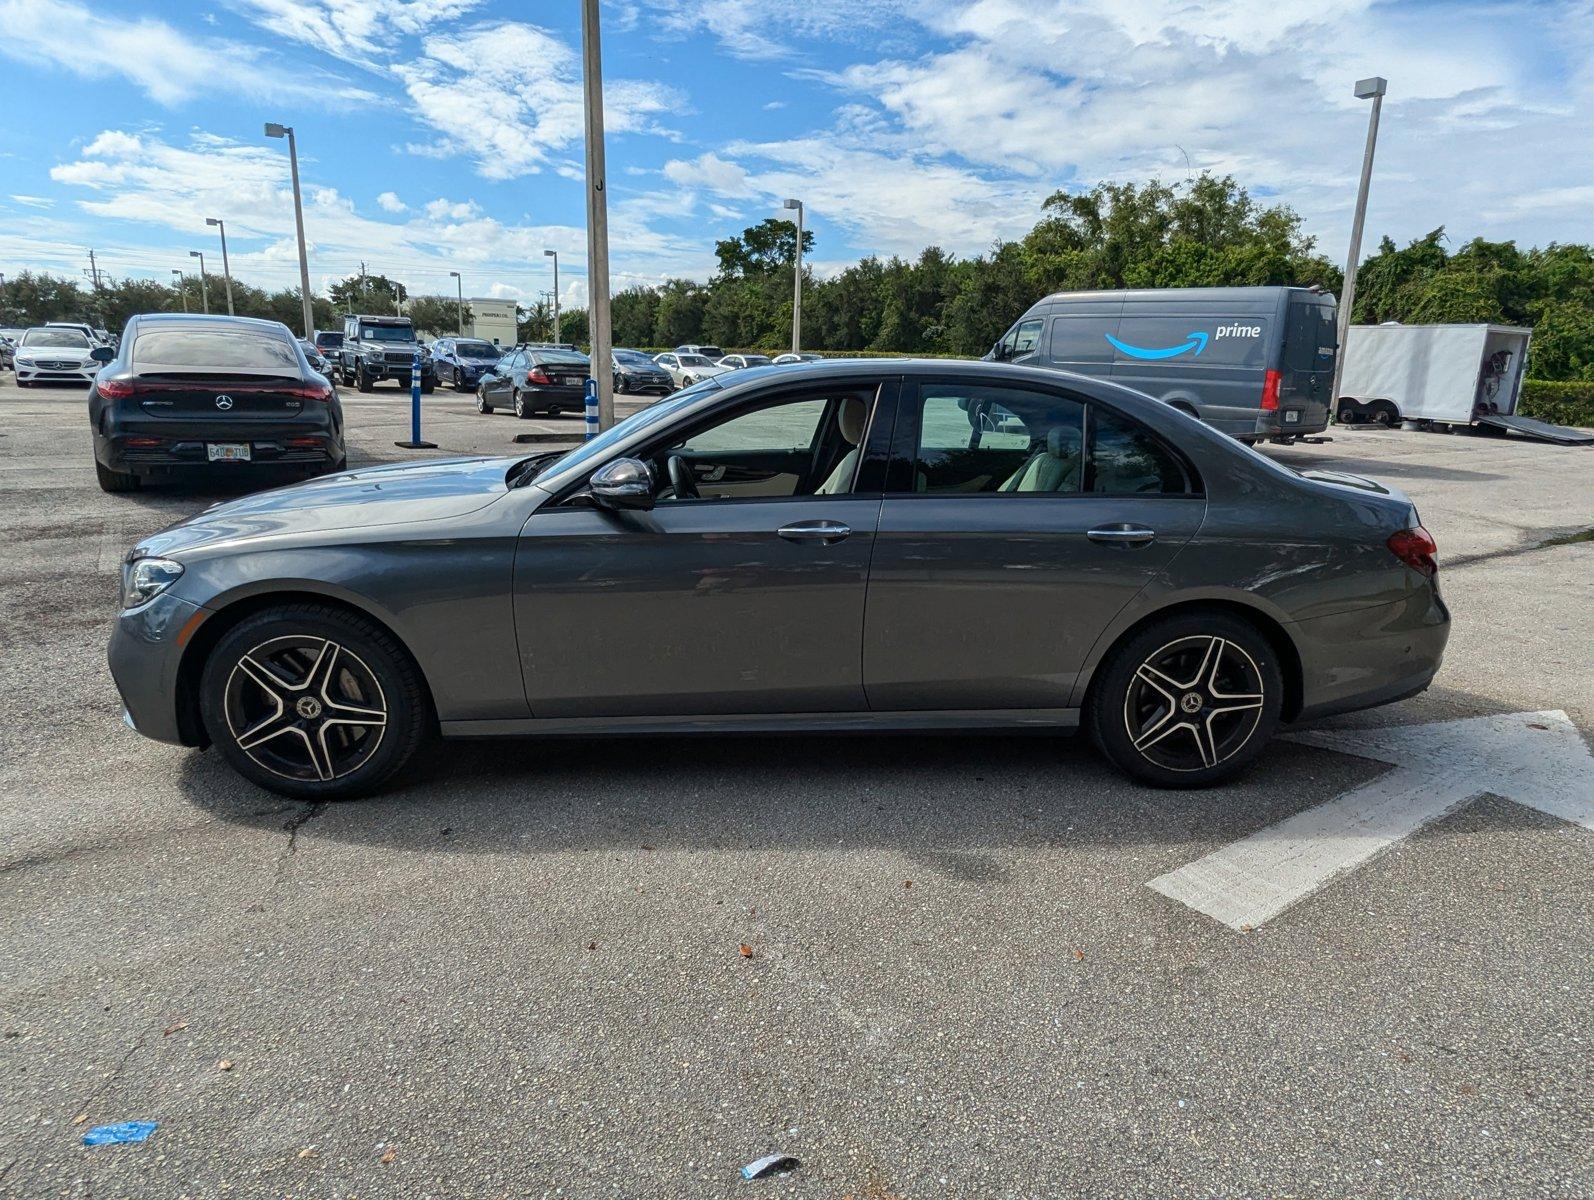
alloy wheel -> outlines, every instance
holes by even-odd
[[[1252,656],[1237,642],[1218,636],[1195,635],[1172,641],[1152,653],[1137,667],[1125,695],[1123,718],[1126,731],[1135,751],[1154,764],[1173,771],[1198,771],[1212,768],[1237,754],[1249,741],[1263,713],[1265,698],[1264,676]]]
[[[332,640],[308,635],[277,637],[256,646],[238,660],[227,679],[224,700],[225,719],[238,748],[264,770],[291,780],[327,782],[350,774],[370,759],[382,742],[388,720],[387,700],[373,672],[359,656]]]

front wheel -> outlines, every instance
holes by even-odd
[[[356,382],[357,390],[362,393],[369,393],[373,391],[374,387],[374,381],[368,372],[362,369],[357,369],[356,376]]]
[[[1283,696],[1283,677],[1273,648],[1254,626],[1236,616],[1212,611],[1159,620],[1111,652],[1092,684],[1085,716],[1090,735],[1100,751],[1117,767],[1142,781],[1161,787],[1203,787],[1230,779],[1253,762],[1279,725]]]
[[[205,664],[200,687],[201,712],[207,733],[237,772],[262,787],[292,798],[313,801],[343,799],[375,790],[406,766],[432,727],[429,697],[417,667],[393,637],[362,616],[328,605],[303,603],[278,605],[248,618],[222,637]]]
[[[494,411],[494,407],[488,400],[485,390],[479,387],[476,393],[477,406],[477,411],[484,414],[492,414]]]

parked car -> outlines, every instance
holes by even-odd
[[[1334,297],[1316,288],[1228,287],[1058,293],[1037,302],[995,345],[986,358],[1029,365],[1050,366],[1104,378],[1147,393],[1243,441],[1286,440],[1326,430],[1337,346]]]
[[[614,372],[613,386],[616,393],[635,395],[669,395],[674,389],[674,382],[671,376],[649,356],[638,350],[617,347],[612,353]]]
[[[698,382],[726,373],[729,369],[718,365],[715,361],[703,355],[677,352],[667,352],[656,355],[653,361],[669,375],[675,387],[680,388],[689,387]]]
[[[427,395],[434,390],[437,376],[430,353],[420,342],[409,318],[394,316],[351,315],[346,317],[343,341],[339,349],[338,363],[341,382],[362,392],[371,392],[376,382],[391,379],[397,381],[401,389],[409,390],[415,356],[419,352],[422,371],[420,390]]]
[[[775,357],[773,361],[775,365],[785,365],[808,362],[820,362],[825,361],[824,356],[809,352],[800,352],[798,353],[786,353]]]
[[[503,357],[503,351],[486,340],[451,337],[436,340],[431,347],[433,361],[439,381],[448,383],[458,391],[473,391],[479,379]]]
[[[509,407],[519,418],[528,418],[540,411],[557,418],[563,411],[584,408],[584,388],[591,369],[588,357],[574,350],[517,349],[503,356],[493,369],[481,377],[476,390],[478,411],[489,414],[499,407]]]
[[[314,342],[307,339],[299,338],[298,342],[312,368],[330,382],[335,382],[334,369],[330,361],[324,357]]]
[[[717,364],[731,370],[743,369],[751,367],[772,365],[773,361],[769,356],[753,354],[735,354],[721,357]]]
[[[14,367],[17,385],[23,387],[52,382],[86,383],[94,378],[101,366],[92,353],[98,346],[80,326],[51,324],[27,329],[23,334],[14,352]]]
[[[0,369],[10,369],[13,365],[15,348],[26,329],[18,327],[0,328]]]
[[[1279,724],[1386,703],[1425,689],[1439,668],[1450,620],[1436,585],[1436,549],[1405,496],[1353,475],[1294,473],[1155,399],[1085,376],[972,361],[851,360],[710,380],[650,407],[568,453],[394,464],[224,503],[142,540],[129,554],[109,662],[132,726],[152,739],[216,748],[247,780],[313,802],[370,792],[401,772],[428,736],[904,730],[1084,729],[1112,763],[1152,785],[1199,786],[1230,778],[1257,757]]]
[[[693,344],[677,346],[673,351],[677,354],[689,354],[700,355],[714,361],[724,357],[725,353],[719,346],[710,344]]]
[[[343,469],[346,462],[343,415],[333,383],[315,371],[290,331],[280,322],[247,318],[177,314],[141,314],[130,318],[118,349],[95,347],[94,354],[105,363],[90,394],[89,419],[100,486],[107,492],[130,492],[151,478],[190,479],[219,472],[320,474]]]
[[[341,331],[325,331],[317,330],[314,335],[313,341],[318,351],[331,363],[336,367],[339,360],[339,353],[345,337]]]
[[[43,328],[56,328],[78,330],[93,344],[104,344],[103,339],[99,336],[99,332],[92,326],[86,323],[72,322],[46,322]]]

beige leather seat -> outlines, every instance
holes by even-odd
[[[866,411],[864,403],[856,398],[847,398],[842,402],[838,415],[838,426],[843,439],[852,447],[843,457],[829,476],[815,491],[816,495],[836,494],[850,491],[860,455],[859,448],[864,431]]]
[[[1081,452],[1081,431],[1078,427],[1057,426],[1048,431],[1045,446],[1037,451],[1010,477],[997,489],[1001,492],[1045,493],[1078,491],[1080,484]]]

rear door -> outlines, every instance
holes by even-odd
[[[864,637],[864,686],[874,711],[1069,708],[1085,660],[1100,633],[1146,584],[1169,564],[1200,527],[1206,504],[1190,464],[1151,431],[1115,410],[1063,389],[1007,386],[999,379],[988,385],[961,379],[905,386],[871,569]]]
[[[1336,308],[1332,296],[1290,292],[1287,303],[1281,365],[1280,428],[1286,432],[1297,429],[1307,432],[1319,431],[1327,427],[1331,401],[1330,393],[1337,354]]]

